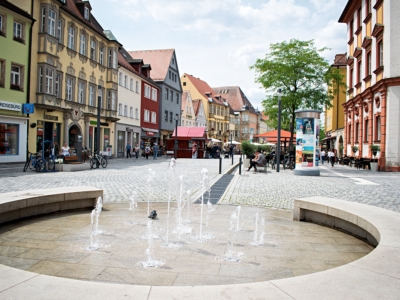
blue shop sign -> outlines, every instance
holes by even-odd
[[[24,104],[23,107],[23,113],[29,114],[34,113],[34,104]]]

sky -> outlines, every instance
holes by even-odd
[[[240,86],[255,108],[263,109],[261,103],[265,96],[265,92],[259,84],[255,82],[255,72],[248,68],[255,63],[258,58],[264,58],[269,49],[270,44],[292,39],[307,40],[314,39],[318,48],[327,47],[331,49],[322,54],[332,64],[335,54],[346,53],[346,25],[337,22],[348,0],[200,0],[92,0],[92,13],[104,29],[110,29],[126,50],[176,49],[180,75],[187,73],[206,81],[211,87],[230,86]]]

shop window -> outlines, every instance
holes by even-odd
[[[19,125],[17,124],[0,123],[0,155],[18,155],[19,153],[18,145],[19,139]]]
[[[104,128],[104,142],[103,151],[107,151],[107,147],[108,147],[110,143],[109,144],[110,138],[110,129],[108,128]]]
[[[125,132],[123,131],[118,131],[118,140],[117,149],[118,153],[124,153],[125,147]]]

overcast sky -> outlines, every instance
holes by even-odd
[[[268,51],[270,44],[293,38],[304,40],[315,39],[317,47],[328,47],[333,50],[324,52],[325,57],[332,63],[335,54],[347,52],[346,25],[337,22],[346,4],[347,0],[225,0],[97,0],[92,2],[92,12],[104,29],[110,29],[127,50],[176,49],[180,74],[187,73],[206,81],[211,87],[239,85],[254,106],[260,109],[265,93],[261,87],[254,82],[254,72],[248,69],[259,58],[263,58]]]

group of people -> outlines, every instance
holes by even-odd
[[[217,143],[213,143],[215,144],[206,147],[206,151],[209,153],[209,157],[212,158],[220,158],[221,152],[225,153],[223,154],[228,154],[230,158],[233,154],[234,145],[225,146],[222,150],[221,148]]]
[[[324,160],[327,160],[329,164],[330,162],[333,168],[336,161],[336,153],[331,149],[327,150],[329,151],[327,153],[323,148],[320,154],[321,159],[321,163],[324,164]]]
[[[149,155],[153,154],[153,160],[157,160],[158,159],[158,155],[160,152],[162,156],[162,151],[164,150],[164,146],[162,145],[159,146],[156,142],[151,147],[148,143],[144,144],[143,141],[141,147],[139,147],[138,143],[133,149],[129,142],[128,141],[126,148],[126,158],[129,158],[133,156],[131,155],[135,155],[137,160],[138,159],[140,152],[141,148],[144,152],[144,155],[147,160],[149,156]]]

